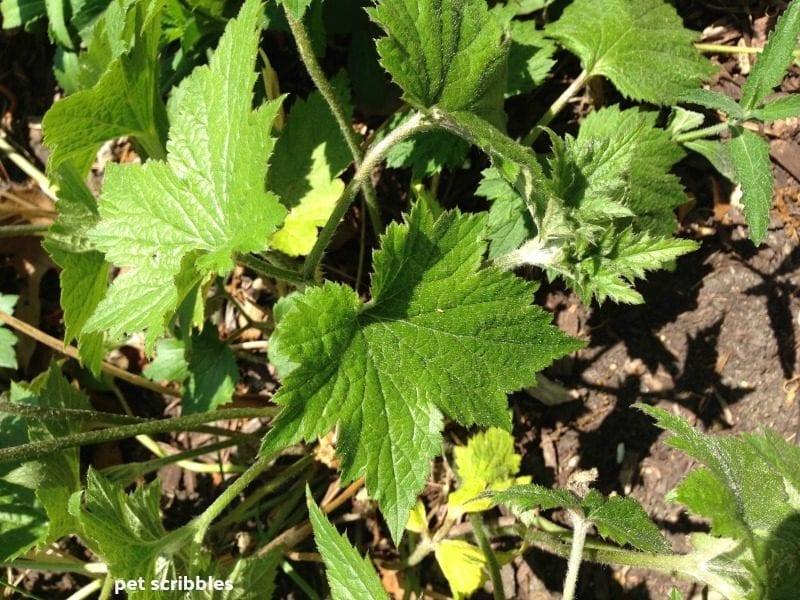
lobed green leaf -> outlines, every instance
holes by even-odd
[[[558,20],[546,28],[546,33],[579,57],[589,76],[600,75],[607,76],[625,97],[661,105],[671,105],[686,91],[694,88],[713,73],[714,67],[691,46],[697,34],[684,28],[676,10],[663,0],[606,0],[600,3],[593,0],[577,0],[569,5]]]
[[[407,101],[418,108],[427,109],[435,106],[448,111],[467,111],[483,118],[497,127],[504,127],[503,95],[506,89],[506,73],[509,41],[500,23],[489,11],[485,0],[382,0],[368,12],[372,18],[388,35],[376,42],[382,64],[402,90]]]
[[[275,401],[285,406],[265,439],[261,453],[268,453],[296,442],[321,436],[339,424],[338,454],[341,458],[344,482],[365,474],[368,491],[377,499],[394,538],[398,540],[429,470],[429,460],[440,451],[443,414],[465,425],[507,426],[506,393],[530,384],[538,370],[581,345],[551,326],[547,314],[529,303],[535,286],[496,269],[479,269],[486,244],[482,240],[485,217],[448,212],[435,219],[423,205],[416,205],[403,225],[391,224],[381,241],[381,249],[375,253],[370,303],[362,304],[352,289],[329,283],[294,297],[278,323],[273,339],[283,357],[297,365],[285,378]]]
[[[267,249],[269,237],[286,214],[275,195],[264,190],[264,180],[274,141],[268,135],[281,101],[268,102],[253,112],[251,106],[262,5],[256,0],[247,0],[238,18],[230,22],[208,66],[197,68],[176,91],[175,118],[170,130],[167,162],[151,160],[143,165],[109,165],[99,207],[101,221],[90,231],[90,239],[109,261],[127,270],[117,278],[86,325],[86,331],[108,331],[113,338],[145,329],[148,352],[164,329],[165,322],[192,290],[213,274],[225,273],[233,267],[233,254]]]

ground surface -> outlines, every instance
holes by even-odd
[[[771,144],[776,180],[776,204],[768,237],[758,249],[747,240],[740,211],[730,204],[732,188],[700,158],[689,158],[680,165],[681,176],[695,203],[681,211],[683,235],[703,242],[700,251],[680,259],[673,271],[654,274],[639,288],[647,302],[639,307],[585,307],[558,286],[544,288],[541,295],[563,329],[590,341],[588,347],[550,370],[548,376],[577,391],[577,401],[550,408],[520,392],[512,399],[517,437],[524,455],[523,469],[541,483],[563,485],[574,470],[597,468],[599,490],[636,496],[671,538],[676,549],[686,549],[685,533],[705,527],[663,499],[693,465],[687,458],[666,446],[649,419],[630,407],[635,402],[652,403],[677,412],[707,431],[734,433],[770,426],[787,438],[797,440],[800,433],[800,365],[798,359],[800,308],[800,183],[800,126],[796,120],[773,126],[764,132]],[[5,31],[0,37],[0,93],[6,130],[17,143],[33,152],[38,150],[38,121],[56,91],[43,38]],[[54,335],[60,335],[57,277],[35,238],[0,240],[0,290],[23,295],[22,317]],[[719,6],[687,1],[677,3],[688,25],[704,31],[703,40],[712,43],[761,45],[775,7],[763,3],[721,2]],[[665,598],[673,582],[669,578],[634,569],[618,570],[585,566],[580,581],[580,598]],[[561,585],[565,562],[535,550],[503,571],[510,591],[518,598],[554,598]],[[170,498],[165,507],[167,522],[183,523],[186,513],[208,502],[202,495],[212,493],[215,481],[163,472]],[[713,86],[736,96],[747,66],[734,57],[716,57],[723,69]],[[63,597],[72,591],[77,581],[69,576],[45,578],[31,574],[24,583],[46,597]],[[251,391],[270,390],[275,386],[263,364],[242,367]],[[3,189],[28,199],[26,178],[10,162],[2,161],[9,173]],[[25,343],[25,374],[36,373],[50,356]],[[796,66],[782,88],[789,93],[800,87],[800,70]],[[374,551],[379,554],[385,546],[380,530],[366,528],[365,537],[374,536]],[[558,95],[564,79],[546,84],[541,97]],[[50,206],[33,192],[30,201],[46,217]],[[163,403],[154,398],[146,410],[163,413]],[[581,107],[576,103],[576,112],[562,116],[567,126],[576,119]],[[398,193],[399,186],[388,180],[382,183],[387,193]],[[126,353],[135,370],[141,358],[134,350]],[[124,446],[109,449],[122,455],[131,450]],[[691,596],[691,585],[677,585]]]

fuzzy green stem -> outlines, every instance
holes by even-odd
[[[314,277],[323,255],[342,219],[349,208],[358,190],[364,182],[371,177],[371,173],[383,159],[391,147],[414,134],[435,127],[421,113],[416,112],[407,120],[389,133],[381,140],[370,147],[352,179],[347,185],[339,198],[333,211],[320,233],[316,242],[304,263],[302,274],[306,279],[310,280]]]
[[[295,19],[288,8],[284,6],[286,17],[296,43],[301,58],[312,80],[326,101],[341,131],[353,157],[356,169],[360,167],[364,157],[359,141],[335,91],[326,77],[316,57],[308,34],[302,22]],[[370,179],[366,178],[361,183],[372,227],[377,236],[382,230],[382,223],[375,190]]]
[[[133,463],[125,463],[108,467],[101,470],[102,474],[109,479],[118,483],[126,485],[134,481],[139,477],[147,473],[175,463],[184,467],[184,461],[196,457],[201,456],[227,448],[238,443],[236,439],[229,439],[178,453],[151,460]],[[219,466],[205,463],[193,463],[215,467],[216,473]]]
[[[0,238],[31,236],[44,236],[49,229],[49,225],[45,224],[20,224],[14,225],[0,226]]]
[[[469,518],[477,542],[486,559],[490,577],[493,588],[493,596],[495,600],[505,600],[505,596],[503,586],[500,570],[496,555],[492,549],[483,525],[482,519],[480,514],[470,513]]]
[[[192,521],[191,526],[194,530],[193,540],[195,544],[201,544],[207,530],[210,525],[236,497],[272,463],[274,455],[261,456],[240,476],[200,515]]]
[[[572,544],[568,562],[568,566],[564,584],[562,600],[574,600],[580,566],[583,559],[583,552],[586,539],[591,523],[581,514],[574,510],[570,510],[570,515],[573,526],[573,531]]]
[[[301,274],[295,271],[276,266],[251,254],[241,254],[236,257],[236,262],[257,272],[265,276],[281,280],[300,288],[304,287],[308,282]]]
[[[560,113],[570,100],[588,81],[594,75],[584,69],[570,84],[554,102],[531,130],[523,137],[522,144],[529,147],[537,139],[541,132],[543,127],[545,127]]]
[[[672,140],[678,143],[682,143],[698,139],[715,136],[728,130],[731,126],[736,124],[735,119],[730,121],[721,123],[682,134],[675,136]]]
[[[252,418],[268,418],[276,415],[279,410],[276,406],[262,408],[220,409],[214,411],[174,418],[157,420],[79,433],[52,439],[43,440],[6,448],[0,449],[0,462],[16,460],[30,460],[71,447],[93,444],[143,435],[181,431],[192,431],[205,423],[229,419]],[[230,435],[235,435],[239,432],[230,431]]]
[[[270,480],[253,493],[248,495],[247,499],[240,504],[221,520],[214,525],[213,529],[222,529],[243,519],[252,509],[256,505],[260,502],[263,497],[275,491],[304,470],[314,460],[310,454],[301,458],[293,464],[285,469]]]
[[[697,559],[690,554],[685,555],[675,554],[654,554],[622,549],[593,539],[585,541],[582,554],[583,560],[609,565],[620,565],[650,569],[678,577],[707,584],[731,598],[741,598],[741,591],[731,586],[730,582],[699,565]],[[526,539],[545,548],[549,551],[564,558],[570,558],[573,547],[566,535],[568,531],[553,533],[531,528],[526,530],[524,534]]]
[[[102,589],[99,595],[98,600],[107,600],[111,597],[113,589],[114,578],[109,574],[106,578]]]

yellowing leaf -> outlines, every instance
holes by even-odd
[[[457,518],[464,513],[488,510],[492,505],[491,499],[475,499],[486,490],[502,491],[514,484],[530,483],[530,477],[514,478],[520,467],[521,456],[514,452],[514,437],[508,432],[498,428],[491,428],[483,432],[479,432],[470,439],[467,446],[454,448],[456,469],[461,479],[459,489],[449,495],[448,501],[450,518]]]
[[[424,505],[420,499],[410,513],[407,525],[406,526],[406,530],[417,533],[421,533],[428,530],[427,516]]]
[[[443,573],[447,579],[455,598],[467,597],[477,590],[484,583],[484,568],[486,564],[486,560],[480,549],[473,545],[461,540],[444,540],[437,545],[435,552],[435,556]]]
[[[352,157],[329,107],[319,92],[314,92],[305,100],[296,100],[288,116],[287,123],[275,145],[268,176],[270,189],[275,192],[290,211],[282,227],[271,239],[271,246],[291,256],[301,256],[309,253],[317,238],[317,228],[325,224],[344,188],[344,183],[336,177],[352,162]],[[339,76],[332,83],[348,117],[352,114],[346,77]]]

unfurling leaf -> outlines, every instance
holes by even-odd
[[[354,290],[330,282],[295,296],[279,321],[273,338],[282,356],[297,365],[286,377],[274,401],[285,406],[264,441],[262,452],[270,452],[303,439],[309,440],[327,433],[339,423],[338,453],[342,462],[343,482],[365,473],[367,488],[380,505],[394,538],[398,540],[429,471],[429,460],[440,451],[443,414],[465,425],[507,426],[506,394],[534,382],[536,372],[581,345],[550,326],[548,314],[530,304],[535,285],[493,268],[479,269],[486,244],[482,240],[485,216],[445,212],[436,221],[424,206],[416,205],[403,225],[393,223],[383,236],[380,250],[375,253],[370,302],[362,304]]]

